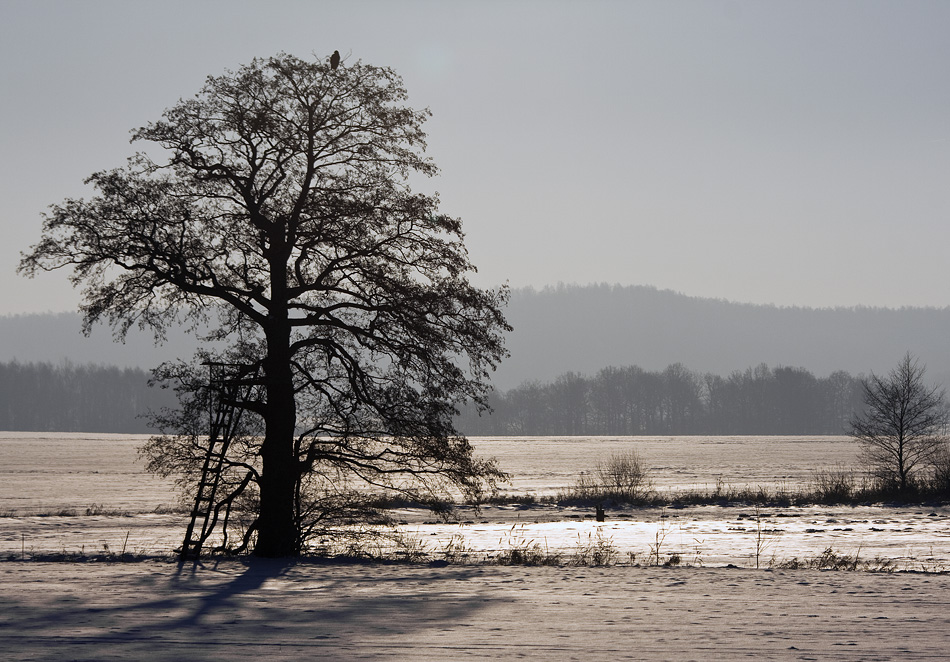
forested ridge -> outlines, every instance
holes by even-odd
[[[950,334],[950,307],[889,309],[858,306],[834,308],[781,307],[695,297],[648,286],[595,285],[564,285],[536,290],[530,288],[514,289],[506,314],[514,329],[507,342],[511,353],[491,380],[497,389],[510,390],[531,379],[549,383],[569,371],[591,376],[606,366],[640,366],[646,370],[662,371],[669,365],[679,363],[694,371],[722,375],[760,365],[801,367],[817,375],[826,376],[836,369],[852,373],[885,373],[909,350],[926,365],[929,379],[950,385],[950,356],[946,351],[946,339]]]
[[[148,387],[149,374],[140,368],[123,368],[93,364],[77,365],[67,362],[55,364],[47,362],[24,363],[14,362],[0,363],[0,430],[17,431],[42,431],[140,433],[152,432],[142,414],[175,404],[171,391]]]
[[[604,368],[592,377],[569,372],[548,383],[528,382],[507,391],[494,391],[490,400],[494,412],[481,416],[468,409],[460,415],[460,428],[470,435],[700,435],[845,434],[852,414],[863,408],[861,379],[839,370],[822,379],[802,368],[760,366],[722,376],[692,372],[680,364],[674,364],[661,371],[648,371],[635,366]]]
[[[950,336],[950,308],[801,308],[739,303],[691,296],[646,286],[588,285],[564,285],[536,290],[529,288],[514,289],[505,313],[514,330],[505,341],[510,354],[491,377],[496,390],[511,391],[529,379],[549,383],[570,372],[591,376],[606,366],[636,366],[658,372],[677,362],[701,374],[729,375],[732,371],[762,364],[800,367],[824,377],[834,370],[846,370],[852,374],[885,373],[909,350],[927,366],[928,379],[950,386],[950,355],[946,351],[946,338]],[[156,347],[150,334],[133,328],[124,343],[115,343],[107,328],[96,327],[88,338],[81,335],[81,319],[77,313],[0,316],[0,361],[41,361],[109,364],[147,369],[162,362],[192,355],[200,343],[180,329],[170,329],[166,343]]]

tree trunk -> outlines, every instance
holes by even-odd
[[[283,352],[275,352],[269,337],[269,355],[265,363],[267,400],[268,405],[265,420],[265,436],[261,452],[263,465],[260,483],[260,507],[258,523],[258,537],[254,555],[269,557],[296,556],[300,551],[295,512],[295,489],[297,474],[294,452],[295,406],[292,378],[289,361],[280,359]],[[290,344],[285,340],[283,346]]]
[[[908,485],[908,473],[906,467],[904,442],[902,438],[898,445],[898,460],[899,480],[900,484],[899,488],[901,492],[906,492]]]
[[[267,386],[268,414],[265,420],[266,431],[261,453],[263,466],[260,482],[260,506],[258,522],[258,537],[254,552],[256,556],[273,557],[297,556],[300,550],[295,511],[295,489],[297,478],[297,471],[294,453],[295,406],[289,366],[284,366],[288,379],[277,376],[273,379],[268,375]]]
[[[280,557],[295,556],[300,553],[300,540],[295,509],[296,484],[299,476],[294,449],[296,410],[290,350],[290,328],[287,311],[285,266],[278,262],[271,265],[271,306],[268,325],[265,331],[267,343],[267,356],[264,363],[267,404],[265,419],[265,435],[261,452],[263,466],[260,482],[260,499],[257,543],[254,551],[255,555],[265,557]]]

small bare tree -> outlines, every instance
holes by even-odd
[[[908,352],[898,365],[887,376],[881,377],[873,374],[863,382],[866,411],[851,418],[850,433],[862,446],[864,457],[873,475],[885,485],[904,491],[914,486],[916,473],[923,467],[928,465],[946,442],[946,428],[948,421],[948,413],[944,398],[944,390],[936,386],[926,386],[923,381],[925,368]]]
[[[597,473],[603,488],[615,498],[630,502],[635,502],[648,496],[652,489],[652,483],[650,479],[648,470],[637,450],[630,450],[625,452],[611,455],[609,459],[598,464]]]

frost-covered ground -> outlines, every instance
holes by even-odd
[[[887,559],[900,569],[935,571],[950,570],[950,511],[946,508],[814,507],[755,510],[747,508],[698,507],[694,508],[609,511],[606,523],[595,523],[586,511],[568,508],[492,506],[475,513],[462,511],[462,523],[432,521],[430,512],[406,510],[394,513],[402,523],[395,532],[376,528],[385,537],[366,543],[369,551],[380,556],[408,555],[425,560],[448,560],[473,563],[508,555],[513,551],[535,551],[567,561],[595,543],[610,549],[614,563],[643,565],[669,562],[671,556],[683,565],[708,566],[770,567],[790,560],[817,557],[827,548],[867,561]],[[130,516],[46,516],[0,517],[0,555],[20,559],[37,558],[57,553],[71,555],[133,554],[164,555],[181,545],[186,519],[180,515],[139,514]]]
[[[149,662],[272,660],[407,660],[516,659],[605,661],[628,660],[943,660],[950,645],[950,575],[896,574],[708,568],[616,567],[604,568],[392,565],[303,563],[292,565],[262,561],[229,562],[193,567],[152,561],[139,563],[60,563],[0,562],[0,653],[5,661],[130,660]]]
[[[177,500],[172,483],[144,474],[134,451],[143,437],[0,433],[0,659],[9,660],[396,660],[513,659],[566,660],[706,660],[710,659],[849,660],[945,659],[950,640],[950,575],[937,572],[950,565],[950,512],[947,508],[821,507],[765,509],[711,507],[609,511],[606,523],[593,522],[589,511],[568,508],[500,506],[462,512],[460,523],[442,524],[420,510],[397,511],[398,534],[378,543],[422,560],[411,564],[303,562],[292,564],[249,559],[183,565],[156,558],[138,562],[75,561],[76,557],[125,553],[167,555],[180,543],[186,519],[163,511]],[[571,484],[577,473],[611,452],[635,446],[649,462],[660,490],[725,483],[730,485],[803,485],[815,469],[851,461],[855,448],[840,439],[693,439],[475,440],[513,473],[512,490],[543,495]],[[759,569],[788,559],[816,556],[828,547],[866,561],[882,556],[911,571],[897,573]],[[497,566],[474,561],[533,548],[561,558],[558,567]],[[617,564],[607,567],[572,567],[569,558],[598,541],[610,549]],[[64,551],[73,562],[37,560]],[[680,567],[656,567],[676,554]],[[449,557],[453,565],[431,565]]]
[[[422,543],[435,559],[447,550],[465,547],[475,557],[481,554],[504,554],[512,549],[539,548],[569,557],[601,540],[615,549],[617,562],[647,564],[663,563],[677,557],[680,563],[699,566],[768,567],[796,558],[816,557],[828,548],[869,561],[876,558],[888,558],[900,568],[933,571],[950,570],[950,508],[813,507],[770,509],[706,507],[609,511],[606,523],[592,522],[589,512],[572,509],[499,507],[483,509],[480,519],[458,524],[405,524],[400,529]]]
[[[934,570],[950,568],[950,512],[947,508],[821,507],[762,509],[711,506],[676,509],[609,511],[607,523],[594,523],[589,510],[543,506],[511,506],[487,506],[479,512],[461,511],[461,523],[439,523],[427,512],[405,511],[393,513],[401,524],[396,542],[391,535],[384,544],[435,560],[448,554],[471,561],[536,546],[547,553],[569,556],[597,539],[608,543],[617,560],[626,563],[663,563],[676,554],[684,565],[762,567],[795,558],[814,557],[828,548],[867,560],[885,556],[904,568]],[[136,451],[145,436],[0,433],[0,515],[16,515],[0,518],[0,554],[26,556],[54,553],[169,553],[181,543],[186,520],[180,515],[154,513],[177,503],[173,483],[145,473]],[[728,485],[796,488],[807,484],[815,470],[854,462],[856,446],[843,437],[728,437],[620,438],[489,438],[473,440],[479,452],[498,457],[501,466],[512,474],[511,491],[546,495],[572,485],[580,471],[593,469],[599,459],[635,447],[651,468],[651,475],[660,491],[712,486],[719,480]]]
[[[633,449],[640,453],[649,469],[649,475],[658,490],[713,489],[718,482],[734,487],[794,487],[807,484],[816,470],[856,464],[857,446],[845,437],[506,437],[502,438],[476,438],[471,441],[479,454],[497,458],[501,468],[511,474],[510,491],[517,494],[546,495],[573,485],[581,472],[594,470],[598,462],[615,453]],[[21,514],[65,508],[85,508],[92,504],[138,512],[149,512],[157,506],[177,501],[172,482],[146,473],[137,449],[147,440],[147,435],[0,432],[0,512],[13,510]]]

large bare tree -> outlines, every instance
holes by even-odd
[[[345,474],[369,484],[402,489],[439,483],[474,493],[499,475],[493,464],[475,460],[467,440],[455,431],[451,418],[461,401],[485,402],[488,376],[504,355],[503,336],[509,328],[501,311],[508,291],[476,289],[467,278],[475,270],[465,250],[460,220],[438,212],[438,197],[411,192],[409,178],[437,174],[436,166],[424,156],[426,111],[408,108],[402,80],[391,70],[358,62],[337,67],[282,54],[209,78],[199,93],[168,108],[161,119],[133,132],[133,140],[152,145],[121,168],[95,173],[86,181],[97,190],[91,199],[68,199],[46,214],[40,241],[21,259],[20,272],[69,268],[72,283],[82,287],[85,330],[105,319],[121,337],[133,324],[151,328],[160,339],[169,325],[187,321],[213,324],[209,339],[227,342],[227,359],[260,371],[260,394],[239,404],[261,422],[262,436],[253,458],[242,461],[259,490],[255,554],[266,556],[294,555],[301,552],[300,485],[306,476]]]
[[[943,390],[936,385],[928,386],[923,381],[925,368],[908,352],[896,367],[885,376],[872,375],[863,381],[865,411],[853,416],[850,423],[850,434],[862,444],[864,457],[872,473],[886,485],[904,491],[913,486],[917,472],[932,461],[937,453],[946,443],[946,430],[948,415]]]

